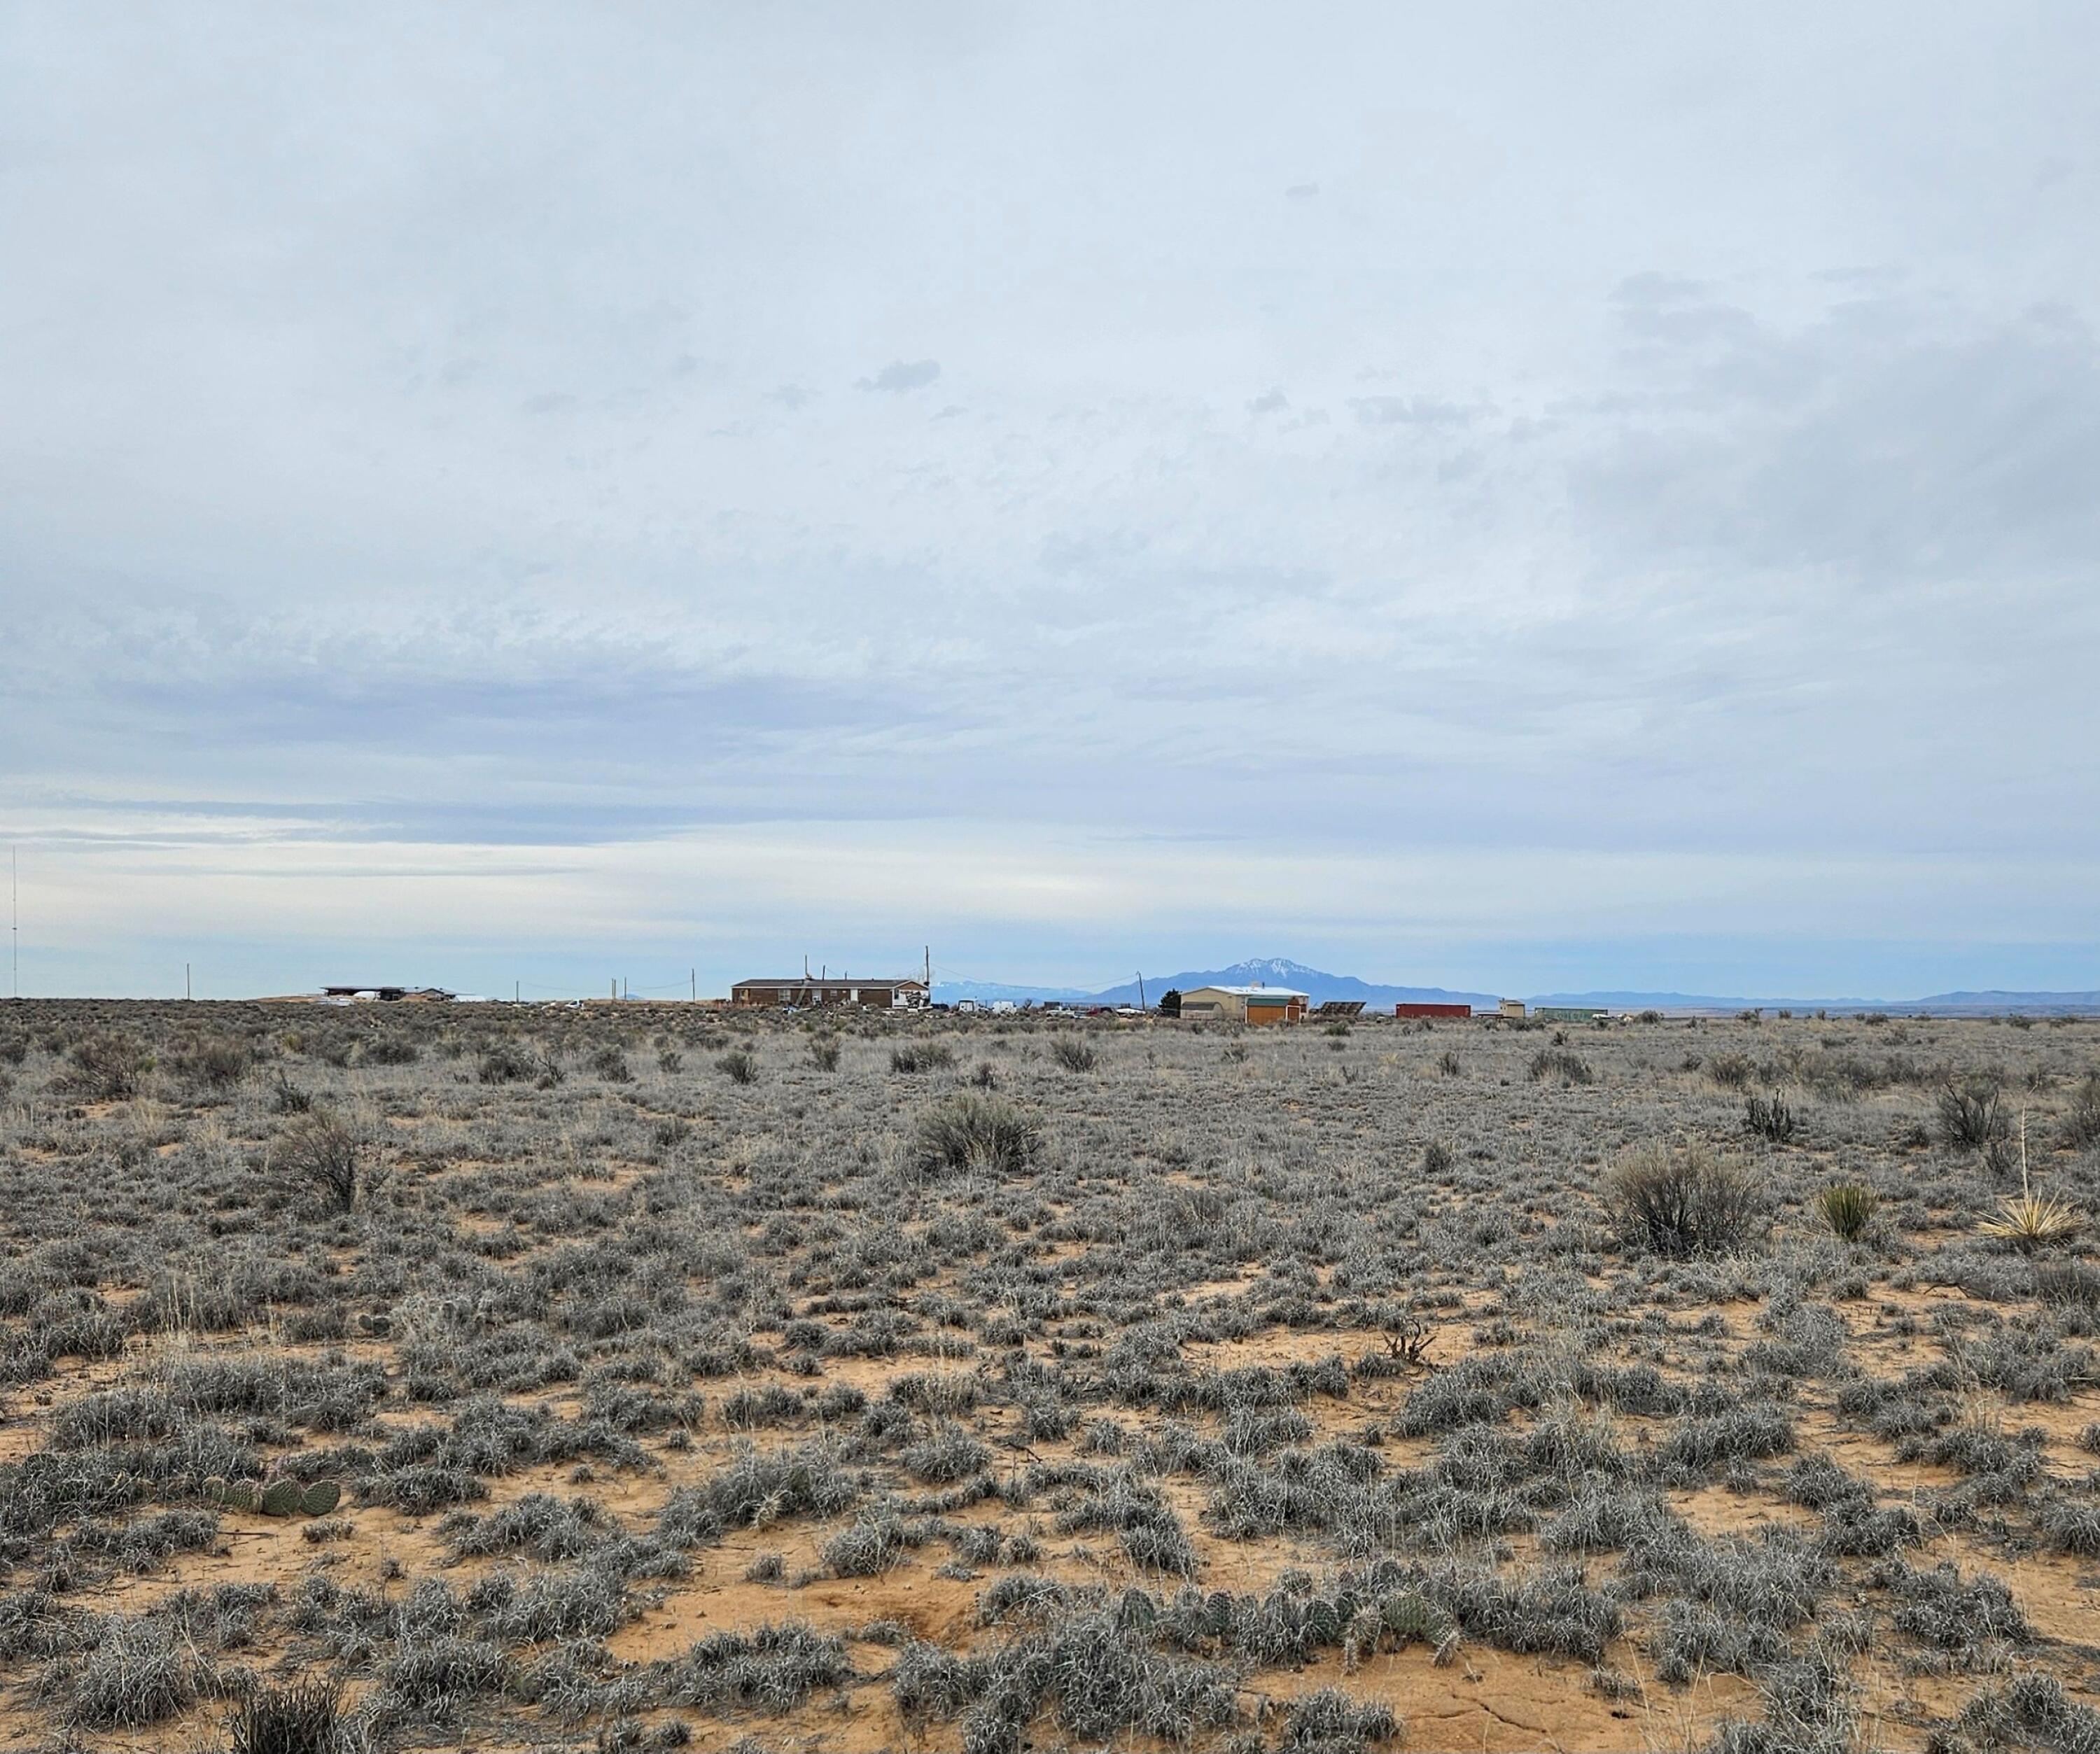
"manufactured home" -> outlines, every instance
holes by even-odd
[[[818,1008],[854,1007],[887,1010],[916,1010],[927,1007],[930,995],[927,984],[920,979],[877,979],[820,978],[805,976],[739,981],[731,989],[731,1004],[742,1007]]]

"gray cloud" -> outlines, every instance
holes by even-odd
[[[1603,860],[1628,894],[1727,884],[1729,954],[1866,934],[2093,955],[2070,895],[2100,874],[2099,599],[2100,128],[2080,80],[2100,24],[2071,12],[2035,21],[2027,49],[1986,12],[1908,32],[1863,0],[1776,31],[1692,10],[1599,33],[1543,5],[1508,21],[1346,8],[1296,43],[1130,13],[1096,34],[1047,13],[953,26],[929,15],[715,13],[402,10],[374,32],[233,6],[88,20],[60,8],[21,14],[0,64],[1,371],[2,827],[79,848],[232,835],[285,862],[327,841],[425,870],[471,848],[568,849],[675,888],[673,848],[757,933],[868,915],[857,860],[791,857],[849,822],[898,866],[882,907],[946,893],[958,849],[1021,849],[982,928],[1009,963],[1157,929],[1236,930],[1230,865],[1121,879],[1104,845],[1274,845],[1291,866],[1266,897],[1319,942],[1527,945],[1567,932],[1555,871]],[[121,946],[160,871],[87,864],[68,882],[99,909],[77,938]],[[778,866],[704,852],[735,826],[802,834]],[[654,931],[664,892],[637,877],[602,918]],[[1445,887],[1351,886],[1433,848]],[[927,346],[968,360],[967,405],[908,397],[943,381]],[[461,927],[403,899],[404,936]],[[1667,930],[1720,941],[1689,896]],[[1393,86],[1393,65],[1419,68],[1433,105]]]
[[[1466,425],[1471,417],[1468,412],[1454,403],[1427,397],[1380,396],[1351,398],[1349,406],[1365,425],[1405,425],[1432,427],[1454,427]]]
[[[939,378],[942,370],[938,362],[929,359],[914,361],[894,361],[871,376],[858,380],[857,388],[900,394],[929,386]]]

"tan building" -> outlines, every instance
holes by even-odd
[[[925,982],[916,979],[832,979],[806,976],[754,980],[736,983],[730,992],[733,1006],[751,1007],[858,1007],[891,1010],[924,1008],[929,1002],[929,990]]]
[[[1180,996],[1180,1016],[1260,1025],[1298,1022],[1307,1016],[1309,995],[1293,989],[1262,986],[1208,986],[1189,989]]]
[[[1523,1020],[1526,1016],[1526,1006],[1523,1001],[1511,998],[1503,998],[1499,1003],[1497,1014],[1501,1017],[1515,1020]]]

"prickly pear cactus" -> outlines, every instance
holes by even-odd
[[[336,1481],[323,1479],[314,1482],[305,1487],[302,1507],[309,1516],[326,1516],[334,1511],[341,1501],[342,1490]]]
[[[289,1516],[302,1509],[304,1500],[304,1490],[298,1482],[285,1478],[269,1482],[261,1494],[260,1508],[263,1514],[275,1517]]]

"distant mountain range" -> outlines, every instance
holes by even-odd
[[[1850,998],[1750,998],[1670,992],[1612,990],[1527,995],[1529,1004],[1688,1012],[1732,1012],[1748,1009],[1886,1012],[1893,1015],[2100,1015],[2100,993],[1991,990],[1944,993],[1907,1000]],[[1493,1009],[1501,995],[1438,988],[1383,985],[1330,973],[1282,958],[1247,959],[1224,968],[1181,972],[1144,979],[1144,1000],[1155,1004],[1162,992],[1208,985],[1264,985],[1305,991],[1315,1005],[1330,1000],[1362,1000],[1367,1009],[1382,1010],[1400,1003],[1468,1003],[1476,1009]],[[1134,981],[1098,992],[1063,987],[976,982],[937,982],[932,997],[946,1004],[967,997],[982,1003],[1055,1001],[1117,1006],[1140,1003],[1139,984]]]
[[[1533,1005],[1607,1007],[1610,1009],[1730,1012],[1748,1009],[1881,1012],[1891,1015],[1988,1016],[2007,1014],[2085,1016],[2100,1014],[2100,993],[1992,990],[1945,993],[1906,1000],[1853,998],[1746,998],[1665,992],[1607,991],[1538,995],[1529,1001]]]

